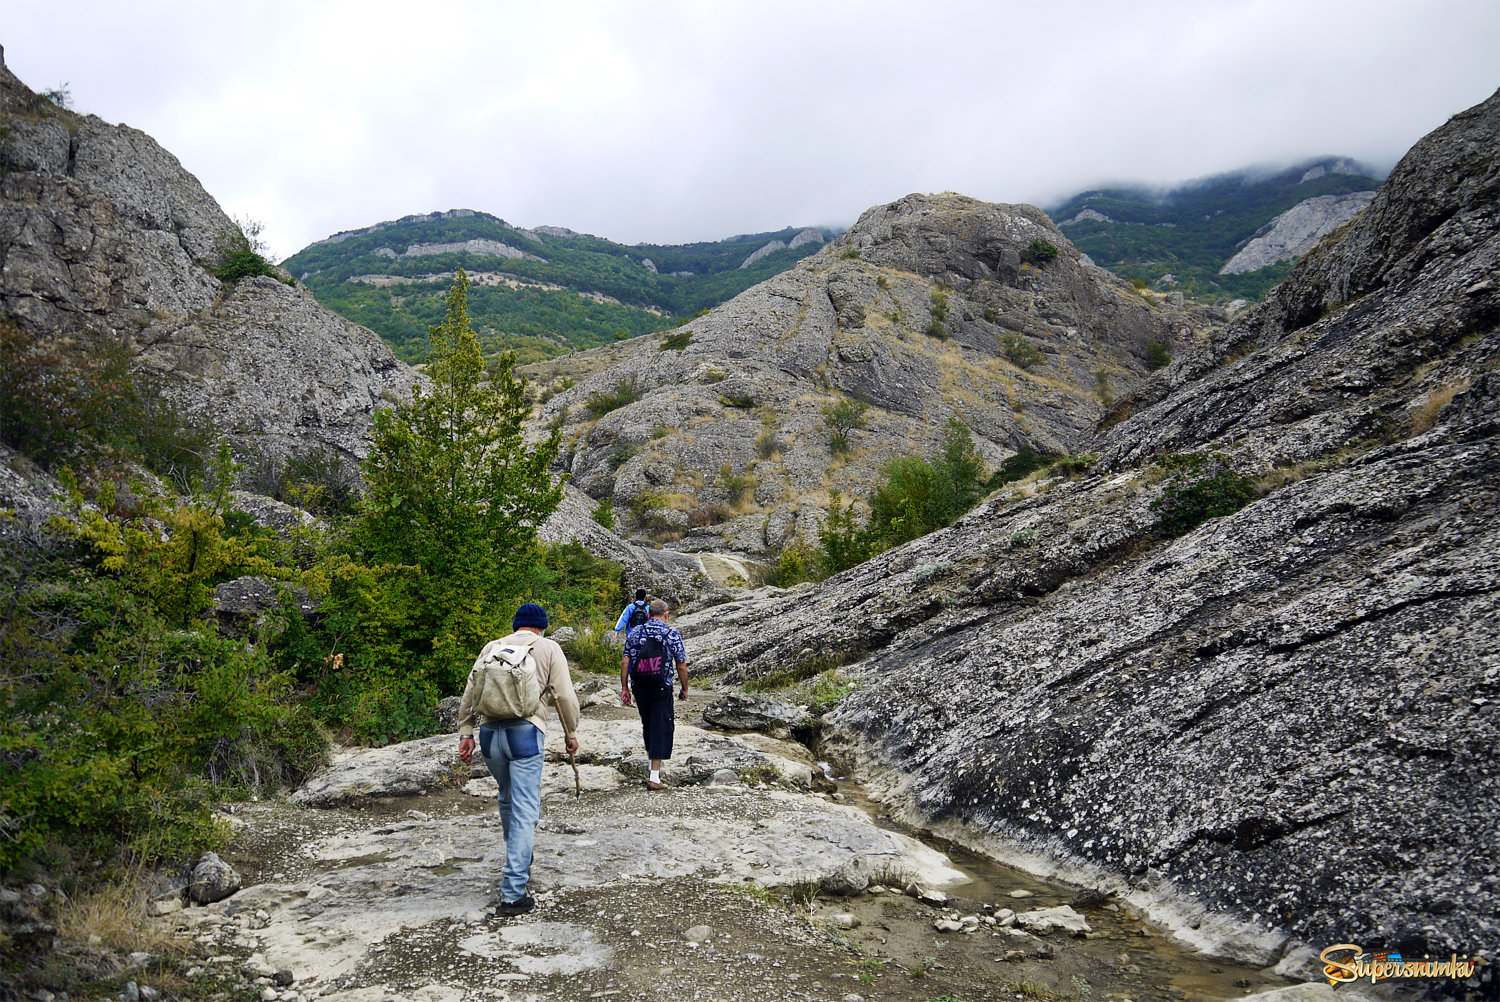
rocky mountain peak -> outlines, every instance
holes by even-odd
[[[949,418],[962,422],[992,465],[1022,446],[1067,453],[1090,437],[1114,394],[1124,394],[1144,377],[1149,342],[1186,346],[1218,322],[1214,314],[1147,301],[1128,284],[1088,264],[1038,208],[998,205],[950,194],[911,196],[867,211],[857,224],[804,262],[672,332],[592,350],[528,368],[544,395],[539,424],[561,422],[566,438],[564,461],[576,484],[597,499],[607,499],[659,539],[686,536],[683,546],[757,553],[776,550],[795,536],[810,537],[821,523],[831,489],[862,497],[876,484],[882,463],[900,456],[933,454]],[[847,450],[834,454],[823,411],[844,397],[869,407]]]
[[[0,253],[0,316],[39,340],[108,338],[129,348],[134,369],[151,373],[187,419],[229,435],[244,452],[277,453],[324,448],[349,460],[364,453],[370,415],[378,404],[407,394],[415,377],[373,333],[321,308],[308,292],[285,278],[262,276],[224,282],[213,273],[230,241],[242,238],[237,226],[178,160],[143,132],[59,107],[0,66]]]
[[[913,272],[928,278],[958,284],[992,279],[1012,284],[1018,276],[1032,240],[1043,240],[1059,248],[1072,246],[1041,210],[1032,206],[988,203],[953,192],[934,195],[912,194],[891,203],[869,209],[834,244],[839,249],[856,249],[874,264]]]

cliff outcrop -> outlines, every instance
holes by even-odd
[[[0,63],[0,316],[40,340],[109,340],[129,348],[134,369],[150,373],[188,418],[210,423],[247,450],[280,453],[322,446],[346,458],[361,456],[372,410],[407,393],[415,377],[374,334],[322,309],[306,290],[266,276],[225,283],[212,273],[238,228],[178,160],[141,131],[70,111],[32,92]]]
[[[681,622],[699,666],[751,677],[774,666],[839,664],[859,686],[825,722],[826,749],[842,756],[912,818],[1002,854],[1108,882],[1201,944],[1270,962],[1288,948],[1346,942],[1418,955],[1493,951],[1500,938],[1500,868],[1489,849],[1500,812],[1500,782],[1492,752],[1500,741],[1500,632],[1493,617],[1500,580],[1500,375],[1500,217],[1500,94],[1437,129],[1403,159],[1365,213],[1306,256],[1268,301],[1141,386],[1089,448],[1102,456],[1090,477],[1027,483],[999,493],[953,526],[823,582],[788,593],[768,591]],[[1164,520],[1185,501],[1252,478],[1260,499],[1181,535]],[[1284,968],[1311,975],[1306,951],[1290,951]],[[1246,480],[1213,480],[1225,469]]]
[[[1354,192],[1340,195],[1323,195],[1307,199],[1279,215],[1245,244],[1218,272],[1222,275],[1250,272],[1288,260],[1294,260],[1312,248],[1326,235],[1367,207],[1373,197],[1373,192]]]
[[[1127,283],[1087,264],[1043,214],[1030,206],[997,205],[951,195],[914,195],[872,210],[813,257],[675,331],[576,354],[527,368],[546,397],[537,423],[561,423],[566,437],[565,467],[592,498],[613,498],[618,513],[659,538],[684,537],[677,547],[763,553],[812,535],[827,513],[829,490],[864,496],[876,481],[881,464],[898,456],[935,454],[947,419],[960,420],[993,465],[1023,445],[1050,452],[1073,452],[1089,439],[1114,396],[1127,393],[1145,377],[1148,342],[1188,347],[1223,315],[1146,303]],[[850,449],[833,452],[824,409],[846,398],[866,404],[865,427],[850,431]]]

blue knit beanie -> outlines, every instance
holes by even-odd
[[[517,630],[528,627],[541,629],[545,630],[548,625],[548,618],[544,609],[537,604],[528,602],[521,605],[518,609],[513,620],[513,628]]]

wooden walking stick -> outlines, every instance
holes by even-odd
[[[575,797],[581,800],[581,780],[574,753],[569,750],[568,759],[575,778]],[[558,709],[558,717],[564,728],[565,742],[574,736],[567,723]],[[543,695],[552,694],[554,709],[557,709],[555,688],[550,685],[544,690]]]

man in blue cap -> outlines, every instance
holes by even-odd
[[[564,653],[555,642],[542,636],[549,622],[545,610],[532,602],[520,605],[513,619],[514,633],[484,646],[471,672],[459,707],[460,759],[470,764],[475,746],[474,730],[479,727],[478,745],[487,767],[497,781],[499,814],[506,843],[506,860],[501,883],[500,915],[518,915],[535,908],[535,898],[527,892],[536,824],[539,819],[547,710],[544,698],[534,713],[527,717],[488,719],[477,708],[484,664],[497,650],[528,648],[542,694],[550,691],[564,729],[566,750],[570,755],[576,752],[580,709]]]

